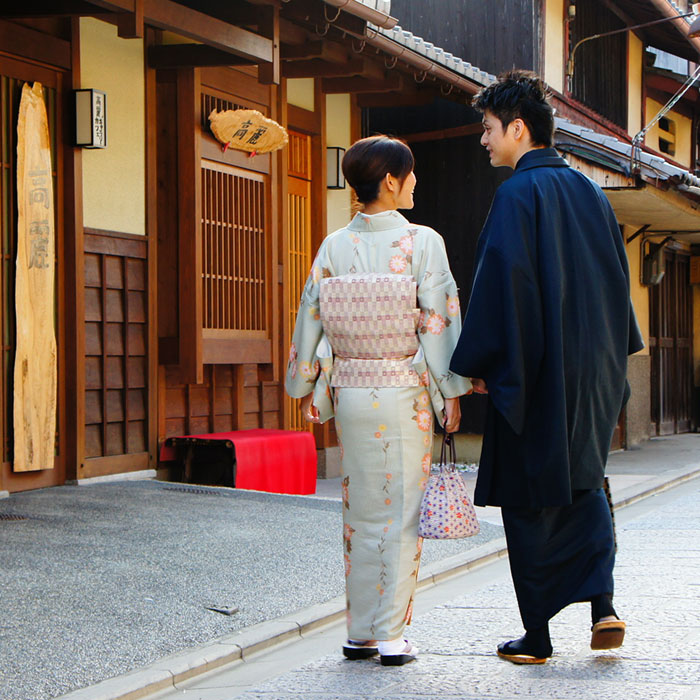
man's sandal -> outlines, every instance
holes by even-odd
[[[499,657],[506,659],[515,664],[544,664],[552,654],[551,644],[546,647],[543,645],[538,645],[539,648],[535,648],[524,635],[524,637],[499,644],[497,648],[497,653]]]
[[[591,650],[605,650],[619,648],[622,644],[624,639],[626,627],[625,622],[617,618],[610,617],[604,618],[593,625],[590,646]]]

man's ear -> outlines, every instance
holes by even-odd
[[[513,130],[514,139],[518,140],[522,139],[527,130],[524,121],[519,118],[515,118],[511,123]]]

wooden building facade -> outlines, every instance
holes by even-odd
[[[368,22],[389,28],[397,21],[381,11],[382,2],[303,0],[251,0],[236,3],[159,0],[91,0],[48,4],[30,1],[18,7],[0,9],[0,123],[2,262],[3,363],[0,494],[125,473],[156,473],[161,443],[169,436],[258,428],[304,429],[296,403],[284,396],[283,378],[296,307],[314,252],[328,231],[330,197],[333,225],[351,218],[349,191],[331,193],[326,186],[326,146],[344,146],[360,136],[362,106],[389,103],[402,93],[430,102],[447,86],[456,95],[474,94],[481,85],[417,55],[406,55],[368,34]],[[49,114],[54,163],[57,274],[56,323],[59,370],[55,463],[37,471],[18,473],[13,469],[12,380],[16,318],[13,301],[16,242],[16,133],[19,90],[24,82],[42,83]],[[288,128],[289,146],[269,154],[250,155],[218,144],[208,126],[211,110],[252,108]],[[74,89],[96,88],[107,92],[107,148],[87,150],[74,146]],[[335,443],[332,424],[315,429],[322,471],[332,459]]]
[[[430,0],[420,3],[392,0],[391,11],[414,31],[487,71],[499,73],[515,67],[536,71],[548,81],[562,129],[555,135],[555,144],[573,165],[597,181],[608,194],[625,236],[632,275],[632,297],[647,347],[629,360],[629,378],[634,392],[616,432],[614,447],[633,446],[653,436],[694,430],[700,420],[700,287],[691,285],[688,265],[700,238],[700,199],[694,186],[698,169],[698,93],[694,87],[660,123],[646,131],[639,162],[631,172],[631,141],[674,94],[697,63],[698,39],[688,39],[685,19],[661,23],[632,32],[624,28],[679,15],[680,10],[661,0],[610,2],[603,0],[517,0],[501,12],[476,0]],[[464,307],[468,299],[476,242],[497,186],[511,173],[506,169],[492,169],[480,144],[480,116],[468,106],[444,102],[428,106],[407,105],[369,110],[369,129],[403,135],[416,153],[418,185],[413,220],[436,227],[444,236]],[[643,282],[641,261],[653,243],[661,243],[665,238],[666,275],[657,286]],[[462,402],[462,431],[481,433],[487,400],[471,396]],[[686,59],[686,76],[653,68],[652,49]],[[573,62],[567,61],[580,39],[615,30],[621,33],[580,44]]]

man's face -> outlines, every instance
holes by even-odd
[[[514,121],[504,129],[500,119],[489,110],[485,110],[482,121],[484,129],[480,142],[487,150],[489,154],[491,165],[495,167],[504,166],[514,168],[517,161],[518,143],[514,136]]]

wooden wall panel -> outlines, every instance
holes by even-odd
[[[204,365],[204,382],[200,384],[183,384],[178,368],[166,367],[165,378],[165,410],[164,433],[160,437],[161,442],[171,436],[231,431],[265,427],[273,429],[281,428],[280,398],[282,389],[277,382],[263,382],[256,364],[238,365]]]
[[[146,268],[147,246],[145,238],[124,234],[87,230],[84,237],[85,253],[85,405],[85,464],[79,475],[85,477],[117,471],[142,468],[148,461],[148,349],[147,281]]]

